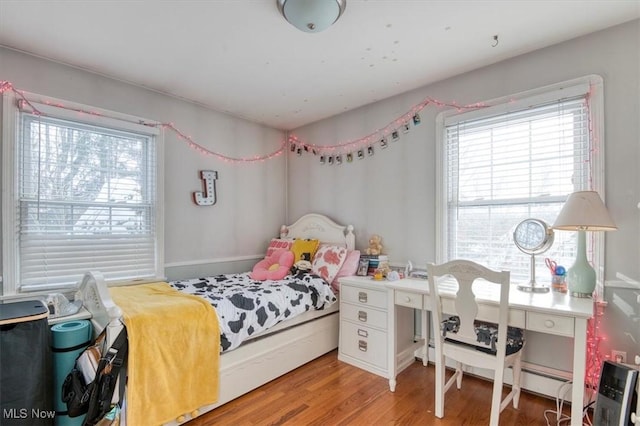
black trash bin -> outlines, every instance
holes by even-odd
[[[52,358],[50,344],[50,329],[48,325],[48,308],[41,302],[36,300],[0,304],[0,425],[53,425],[54,419],[52,377]]]

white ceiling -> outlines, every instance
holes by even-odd
[[[275,0],[0,0],[0,44],[196,102],[220,111],[285,130],[291,129],[455,75],[550,45],[640,17],[640,0],[347,0],[346,12],[330,29],[314,34],[301,32],[285,21],[278,11]],[[499,35],[495,48],[494,35]]]

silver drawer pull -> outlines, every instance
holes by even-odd
[[[358,294],[358,298],[359,302],[363,303],[367,303],[368,301],[368,294],[365,292],[359,292]]]
[[[358,311],[358,319],[362,322],[367,322],[367,312],[365,311]]]
[[[366,337],[364,338],[368,337],[368,333],[367,331],[362,329],[358,329],[358,331],[357,332],[360,337]]]
[[[366,352],[367,350],[367,342],[362,340],[359,340],[358,343],[358,347],[360,351]]]
[[[544,323],[545,327],[549,328],[553,328],[555,326],[555,322],[553,320],[549,319],[546,319]]]

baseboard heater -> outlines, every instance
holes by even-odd
[[[565,371],[526,362],[522,362],[522,369],[521,388],[533,393],[540,394],[555,399],[558,395],[559,386],[571,379],[571,373]],[[491,371],[479,369],[471,367],[467,367],[464,372],[466,373],[490,380],[494,379]],[[508,369],[505,374],[504,383],[511,385],[513,380],[511,369]],[[415,352],[415,357],[421,361],[424,359],[424,348],[420,348]],[[429,359],[432,364],[435,357],[435,350],[430,345],[429,350]],[[571,392],[567,392],[563,397],[565,401],[571,401]],[[448,367],[455,368],[455,364],[446,363]]]

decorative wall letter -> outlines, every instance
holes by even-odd
[[[194,192],[193,194],[195,203],[202,206],[210,206],[216,204],[216,189],[215,182],[218,177],[217,171],[204,170],[200,172],[201,178],[204,182],[204,192]]]

